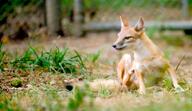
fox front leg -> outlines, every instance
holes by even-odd
[[[123,77],[122,86],[121,90],[126,91],[128,90],[128,88],[127,84],[130,79],[130,75],[127,73],[125,73]]]
[[[139,90],[140,95],[141,94],[145,94],[146,92],[144,83],[143,78],[143,77],[142,73],[137,71],[136,74],[137,80],[138,78]]]
[[[118,64],[117,69],[117,73],[118,79],[121,85],[122,85],[124,72],[124,61],[122,59]]]
[[[124,68],[124,72],[122,84],[122,88],[125,90],[129,90],[128,89],[130,85],[130,82],[132,85],[132,81],[130,81],[131,77],[134,72],[133,73],[130,67],[129,68],[130,64],[128,61],[125,61]]]

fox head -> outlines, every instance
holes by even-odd
[[[128,22],[129,21],[124,18],[120,16],[121,28],[120,32],[116,35],[118,35],[117,41],[116,39],[115,43],[111,46],[117,50],[119,50],[123,49],[127,47],[128,48],[133,48],[137,45],[137,41],[141,38],[140,37],[144,30],[144,21],[141,17],[138,21],[135,26],[130,26]]]

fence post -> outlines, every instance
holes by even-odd
[[[60,15],[59,17],[60,13],[60,6],[59,1],[61,0],[46,0],[46,18],[48,29],[49,36],[50,35],[56,35],[59,33],[57,32],[61,30],[61,26]]]
[[[83,24],[84,17],[83,14],[83,0],[74,0],[74,35],[78,37],[82,36],[84,32],[83,31],[83,26],[82,28]]]
[[[189,9],[188,0],[182,0],[182,14],[184,18],[188,18],[189,14]]]

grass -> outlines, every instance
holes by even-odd
[[[156,32],[157,34],[158,30],[158,29],[154,27],[150,27],[149,29],[148,27],[146,31],[147,33],[150,38],[154,38]]]
[[[22,86],[22,82],[21,79],[17,78],[13,78],[15,79],[11,80],[11,86],[16,87],[21,87]]]
[[[0,72],[4,71],[3,70],[3,66],[4,68],[3,64],[4,66],[3,62],[5,55],[5,50],[4,52],[2,48],[3,46],[4,45],[0,44]]]
[[[101,87],[99,91],[98,92],[98,96],[101,97],[105,98],[110,97],[112,93],[109,91],[111,90],[109,90],[105,87]]]
[[[165,49],[164,52],[164,57],[169,60],[171,58],[172,54],[172,53],[174,49],[170,47],[169,47]]]
[[[167,90],[171,90],[172,88],[172,80],[171,79],[167,77],[168,78],[164,78],[163,82],[162,80],[163,84],[162,82],[163,87],[167,89]]]
[[[104,76],[95,77],[94,72],[88,73],[93,68],[96,72],[102,70],[106,71],[101,65],[106,64],[112,67],[109,63],[100,61],[102,56],[100,51],[90,54],[82,54],[76,51],[73,51],[67,48],[62,49],[56,48],[47,51],[34,48],[30,47],[25,51],[21,54],[12,54],[4,50],[3,46],[1,46],[0,54],[2,53],[3,56],[0,62],[2,63],[2,72],[0,75],[0,110],[5,111],[10,110],[10,111],[33,110],[45,110],[49,111],[53,110],[60,111],[66,110],[67,111],[75,111],[79,110],[86,111],[95,111],[99,110],[120,111],[130,110],[131,111],[158,111],[162,110],[169,111],[179,110],[184,111],[190,111],[192,108],[192,84],[186,84],[186,81],[182,82],[182,86],[186,89],[186,92],[178,94],[174,92],[171,79],[166,77],[161,81],[159,86],[154,86],[154,85],[147,87],[147,95],[139,95],[136,91],[124,92],[114,92],[110,90],[106,87],[102,87],[96,92],[92,91],[86,83],[83,87],[77,87],[71,92],[66,91],[63,81],[67,78],[73,78],[86,75],[85,79],[92,78],[93,80],[97,78],[104,78]],[[18,88],[14,88],[11,85],[11,81],[15,82],[15,80],[21,82],[22,86]],[[171,50],[166,51],[168,58]],[[92,65],[91,67],[88,65]]]
[[[187,111],[191,108],[189,103],[182,104],[178,106],[175,106],[178,104],[173,103],[168,105],[164,104],[153,104],[149,106],[147,106],[140,108],[135,108],[135,111],[140,111],[142,108],[142,111],[172,111],[176,110]],[[168,108],[171,107],[176,107],[172,109],[173,108]]]
[[[173,46],[184,46],[184,41],[182,37],[174,37],[166,36],[161,37],[164,39],[162,40],[164,40],[169,44]]]
[[[21,55],[20,56],[16,55],[16,56],[17,57],[12,59],[9,57],[11,60],[10,61],[6,61],[8,65],[7,67],[3,67],[5,66],[4,64],[5,62],[3,58],[4,58],[5,53],[6,52],[2,51],[2,47],[1,45],[0,54],[0,62],[1,66],[0,68],[2,72],[4,68],[11,68],[17,70],[31,70],[42,69],[46,71],[58,72],[62,73],[66,73],[81,74],[85,72],[85,66],[83,62],[80,54],[76,51],[69,51],[67,47],[63,50],[59,49],[60,48],[53,49],[49,51],[46,52],[42,51],[38,53],[34,48],[30,47]]]
[[[87,58],[89,59],[87,60],[93,62],[91,63],[96,63],[99,59],[101,55],[101,51],[97,51],[96,53],[88,54]]]
[[[75,88],[74,92],[73,90],[73,95],[68,99],[67,106],[67,110],[70,111],[74,111],[78,110],[80,106],[84,103],[84,98],[86,95],[86,90],[85,89],[81,89],[77,87],[78,88]]]

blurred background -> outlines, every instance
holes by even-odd
[[[159,30],[170,30],[183,31],[187,34],[192,34],[192,25],[191,21],[192,15],[192,1],[190,0],[132,0],[113,0],[115,1],[107,0],[54,0],[56,1],[50,0],[0,0],[0,36],[3,41],[6,42],[7,38],[14,40],[21,40],[25,38],[39,38],[46,37],[47,31],[51,35],[56,35],[65,36],[74,35],[78,37],[83,36],[89,32],[108,31],[115,30],[119,30],[120,26],[119,21],[119,15],[127,16],[129,19],[129,21],[134,23],[138,18],[142,16],[146,22],[146,27],[154,29],[151,33],[156,29]]]

